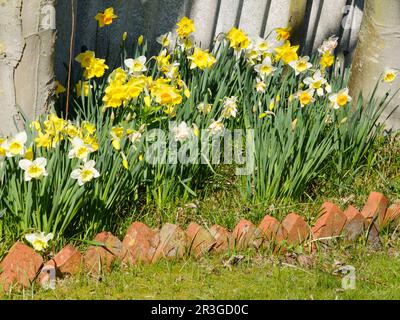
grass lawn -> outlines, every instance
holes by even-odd
[[[56,291],[30,290],[2,298],[23,299],[400,299],[400,257],[398,247],[376,253],[365,248],[353,249],[343,249],[334,253],[319,253],[314,259],[303,256],[302,263],[295,262],[292,257],[260,256],[250,253],[237,265],[227,267],[223,258],[205,258],[199,261],[188,260],[175,263],[162,262],[152,266],[137,266],[128,270],[117,269],[98,280],[84,274],[65,280],[57,285]],[[341,276],[335,275],[336,264],[339,262],[356,267],[356,290],[341,290]]]

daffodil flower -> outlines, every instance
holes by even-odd
[[[346,106],[350,101],[351,103],[352,99],[349,95],[349,90],[348,88],[344,88],[337,93],[331,94],[329,97],[329,99],[332,104],[334,109],[341,109],[339,108]]]
[[[215,120],[217,121],[213,121],[211,125],[208,127],[208,131],[212,134],[215,135],[222,132],[224,129],[225,128],[224,125],[221,120]]]
[[[302,57],[297,60],[289,62],[289,66],[293,68],[295,70],[295,74],[298,75],[301,73],[305,72],[312,67],[312,65],[309,61],[310,58],[307,56],[303,57]]]
[[[78,186],[82,186],[86,183],[91,181],[96,178],[100,177],[100,173],[94,168],[96,164],[94,160],[89,160],[91,161],[87,161],[84,165],[79,168],[74,170],[71,174],[71,178],[74,179],[78,180]]]
[[[313,77],[308,77],[303,80],[304,83],[309,86],[310,89],[316,90],[318,96],[323,96],[324,94],[324,88],[323,86],[327,84],[327,80],[321,75],[321,71],[319,70],[314,73]],[[327,92],[329,92],[330,88],[326,86],[325,88]]]
[[[261,76],[267,76],[272,74],[276,69],[276,68],[272,66],[272,62],[270,57],[268,55],[263,61],[262,63],[255,66],[254,68],[257,73]]]
[[[321,54],[327,53],[332,53],[333,51],[337,46],[339,37],[335,36],[331,36],[330,38],[324,41],[322,45],[318,48],[318,52]]]
[[[223,109],[221,114],[223,118],[229,118],[233,117],[234,118],[236,117],[238,108],[237,103],[237,97],[233,96],[234,97],[225,97],[223,103]]]
[[[26,150],[25,145],[25,144],[27,140],[27,136],[26,132],[20,132],[15,135],[11,140],[7,140],[3,143],[3,147],[6,151],[6,156],[10,158],[18,155],[22,156],[24,155]]]
[[[309,89],[308,90],[296,92],[295,98],[299,99],[301,106],[302,107],[303,107],[315,101],[314,97],[313,99],[314,91],[315,90]]]
[[[259,93],[264,93],[266,89],[266,85],[264,81],[263,81],[259,78],[257,78],[256,81],[256,91]]]
[[[205,114],[205,115],[211,112],[212,108],[212,104],[208,104],[203,102],[201,103],[197,106],[198,111],[201,113]]]
[[[399,73],[399,71],[390,68],[386,68],[383,75],[383,81],[387,83],[391,83],[395,80]]]
[[[39,178],[49,175],[46,171],[47,160],[44,158],[37,158],[37,159],[33,161],[26,159],[20,160],[19,163],[19,167],[23,170],[25,171],[24,177],[25,181],[30,181],[33,179],[41,179]]]
[[[145,56],[141,56],[135,59],[127,59],[124,61],[125,65],[128,69],[130,74],[140,75],[142,73],[146,71],[147,71],[147,69],[145,65],[147,60]]]
[[[72,141],[72,145],[73,147],[70,151],[68,157],[71,158],[77,158],[82,160],[86,160],[88,158],[89,154],[93,152],[94,151],[91,145],[86,144],[83,140],[78,137],[74,137]]]
[[[174,127],[172,130],[172,133],[173,131],[175,141],[183,142],[187,140],[189,137],[191,133],[191,131],[190,127],[187,126],[186,122],[182,121],[179,125]]]
[[[53,234],[51,233],[47,234],[46,236],[44,232],[40,232],[42,233],[34,233],[25,235],[25,239],[31,244],[34,249],[35,250],[40,252],[45,250],[48,246],[49,240],[50,242],[53,238]]]
[[[169,33],[164,34],[156,38],[157,43],[161,44],[163,48],[168,47],[170,46],[172,39],[171,41],[172,36],[171,32],[167,32]]]

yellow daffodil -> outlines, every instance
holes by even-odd
[[[268,76],[272,74],[276,69],[276,68],[272,66],[272,62],[270,57],[266,57],[261,64],[256,65],[254,68],[257,73],[262,77]]]
[[[383,76],[383,81],[387,83],[391,83],[395,80],[399,73],[399,71],[392,69],[389,68],[385,69]]]
[[[203,70],[207,68],[211,68],[216,62],[216,60],[214,56],[206,50],[205,51],[199,48],[195,48],[193,55],[189,56],[188,59],[191,60],[191,64],[189,68],[194,69],[197,67]]]
[[[290,28],[277,28],[275,29],[276,35],[276,39],[277,41],[281,41],[283,40],[285,41],[289,39],[290,37]]]
[[[189,37],[189,35],[195,32],[195,28],[194,24],[192,20],[186,17],[183,17],[177,24],[177,34],[178,34],[180,38],[185,39]]]
[[[87,67],[84,73],[84,75],[87,79],[91,79],[96,77],[99,78],[103,76],[106,70],[110,68],[105,64],[105,60],[103,59],[99,59],[95,58],[97,59],[92,60],[91,64]]]
[[[38,131],[38,137],[34,140],[37,147],[39,148],[41,147],[49,149],[52,147],[53,143],[53,139],[51,135],[47,133],[43,134],[41,131]]]
[[[320,60],[320,63],[321,67],[323,70],[333,65],[334,63],[334,56],[329,52],[325,52],[322,56]]]
[[[289,64],[290,62],[298,60],[298,56],[297,52],[299,48],[299,46],[291,46],[290,42],[288,41],[287,41],[280,47],[275,48],[276,54],[276,59],[281,61],[282,59],[285,64]]]
[[[226,37],[229,41],[230,43],[230,47],[237,51],[248,48],[251,42],[248,36],[241,30],[234,27],[227,33]]]
[[[89,81],[81,81],[80,79],[76,85],[76,92],[78,97],[82,97],[82,92],[83,94],[83,96],[86,97],[89,95],[90,86]]]
[[[105,11],[103,12],[98,13],[95,17],[95,18],[98,22],[99,27],[101,28],[107,25],[111,25],[114,19],[115,19],[119,16],[115,15],[114,10],[111,6],[110,8],[105,9]]]
[[[55,81],[55,92],[57,97],[61,94],[66,92],[66,88],[58,81]]]
[[[95,61],[95,53],[92,51],[85,51],[87,52],[80,53],[75,59],[76,61],[80,63],[82,68],[88,68],[92,63],[94,59]]]

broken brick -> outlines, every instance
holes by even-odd
[[[303,242],[309,237],[309,233],[310,229],[308,225],[302,217],[294,213],[289,213],[282,222],[282,226],[286,232],[286,239],[287,243],[291,245],[295,245]]]
[[[186,233],[188,237],[188,241],[190,253],[195,255],[197,257],[202,255],[211,251],[213,247],[216,243],[216,241],[213,237],[210,232],[198,224],[193,222],[188,227]]]
[[[334,204],[330,202],[326,202],[322,205],[321,210],[322,214],[317,220],[312,230],[313,235],[314,239],[320,239],[323,241],[329,240],[320,238],[328,238],[333,237],[340,236],[346,222],[346,217],[341,210],[341,209]]]
[[[173,259],[182,258],[185,254],[188,242],[186,234],[179,226],[172,224],[166,223],[161,229],[159,233],[159,237],[160,241],[153,258],[153,263],[161,258]]]
[[[247,220],[242,219],[235,228],[233,232],[233,236],[235,240],[236,249],[241,250],[245,249],[250,246],[258,248],[262,245],[263,240],[261,232],[253,223]]]

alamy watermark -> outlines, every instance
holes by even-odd
[[[239,129],[231,130],[224,128],[214,132],[209,129],[198,130],[190,128],[184,123],[178,125],[174,122],[170,122],[168,132],[160,129],[152,129],[145,133],[142,138],[146,146],[144,160],[153,165],[162,164],[181,164],[185,165],[196,164],[213,165],[222,164],[237,164],[236,175],[249,175],[253,173],[255,164],[254,129],[243,130]]]

